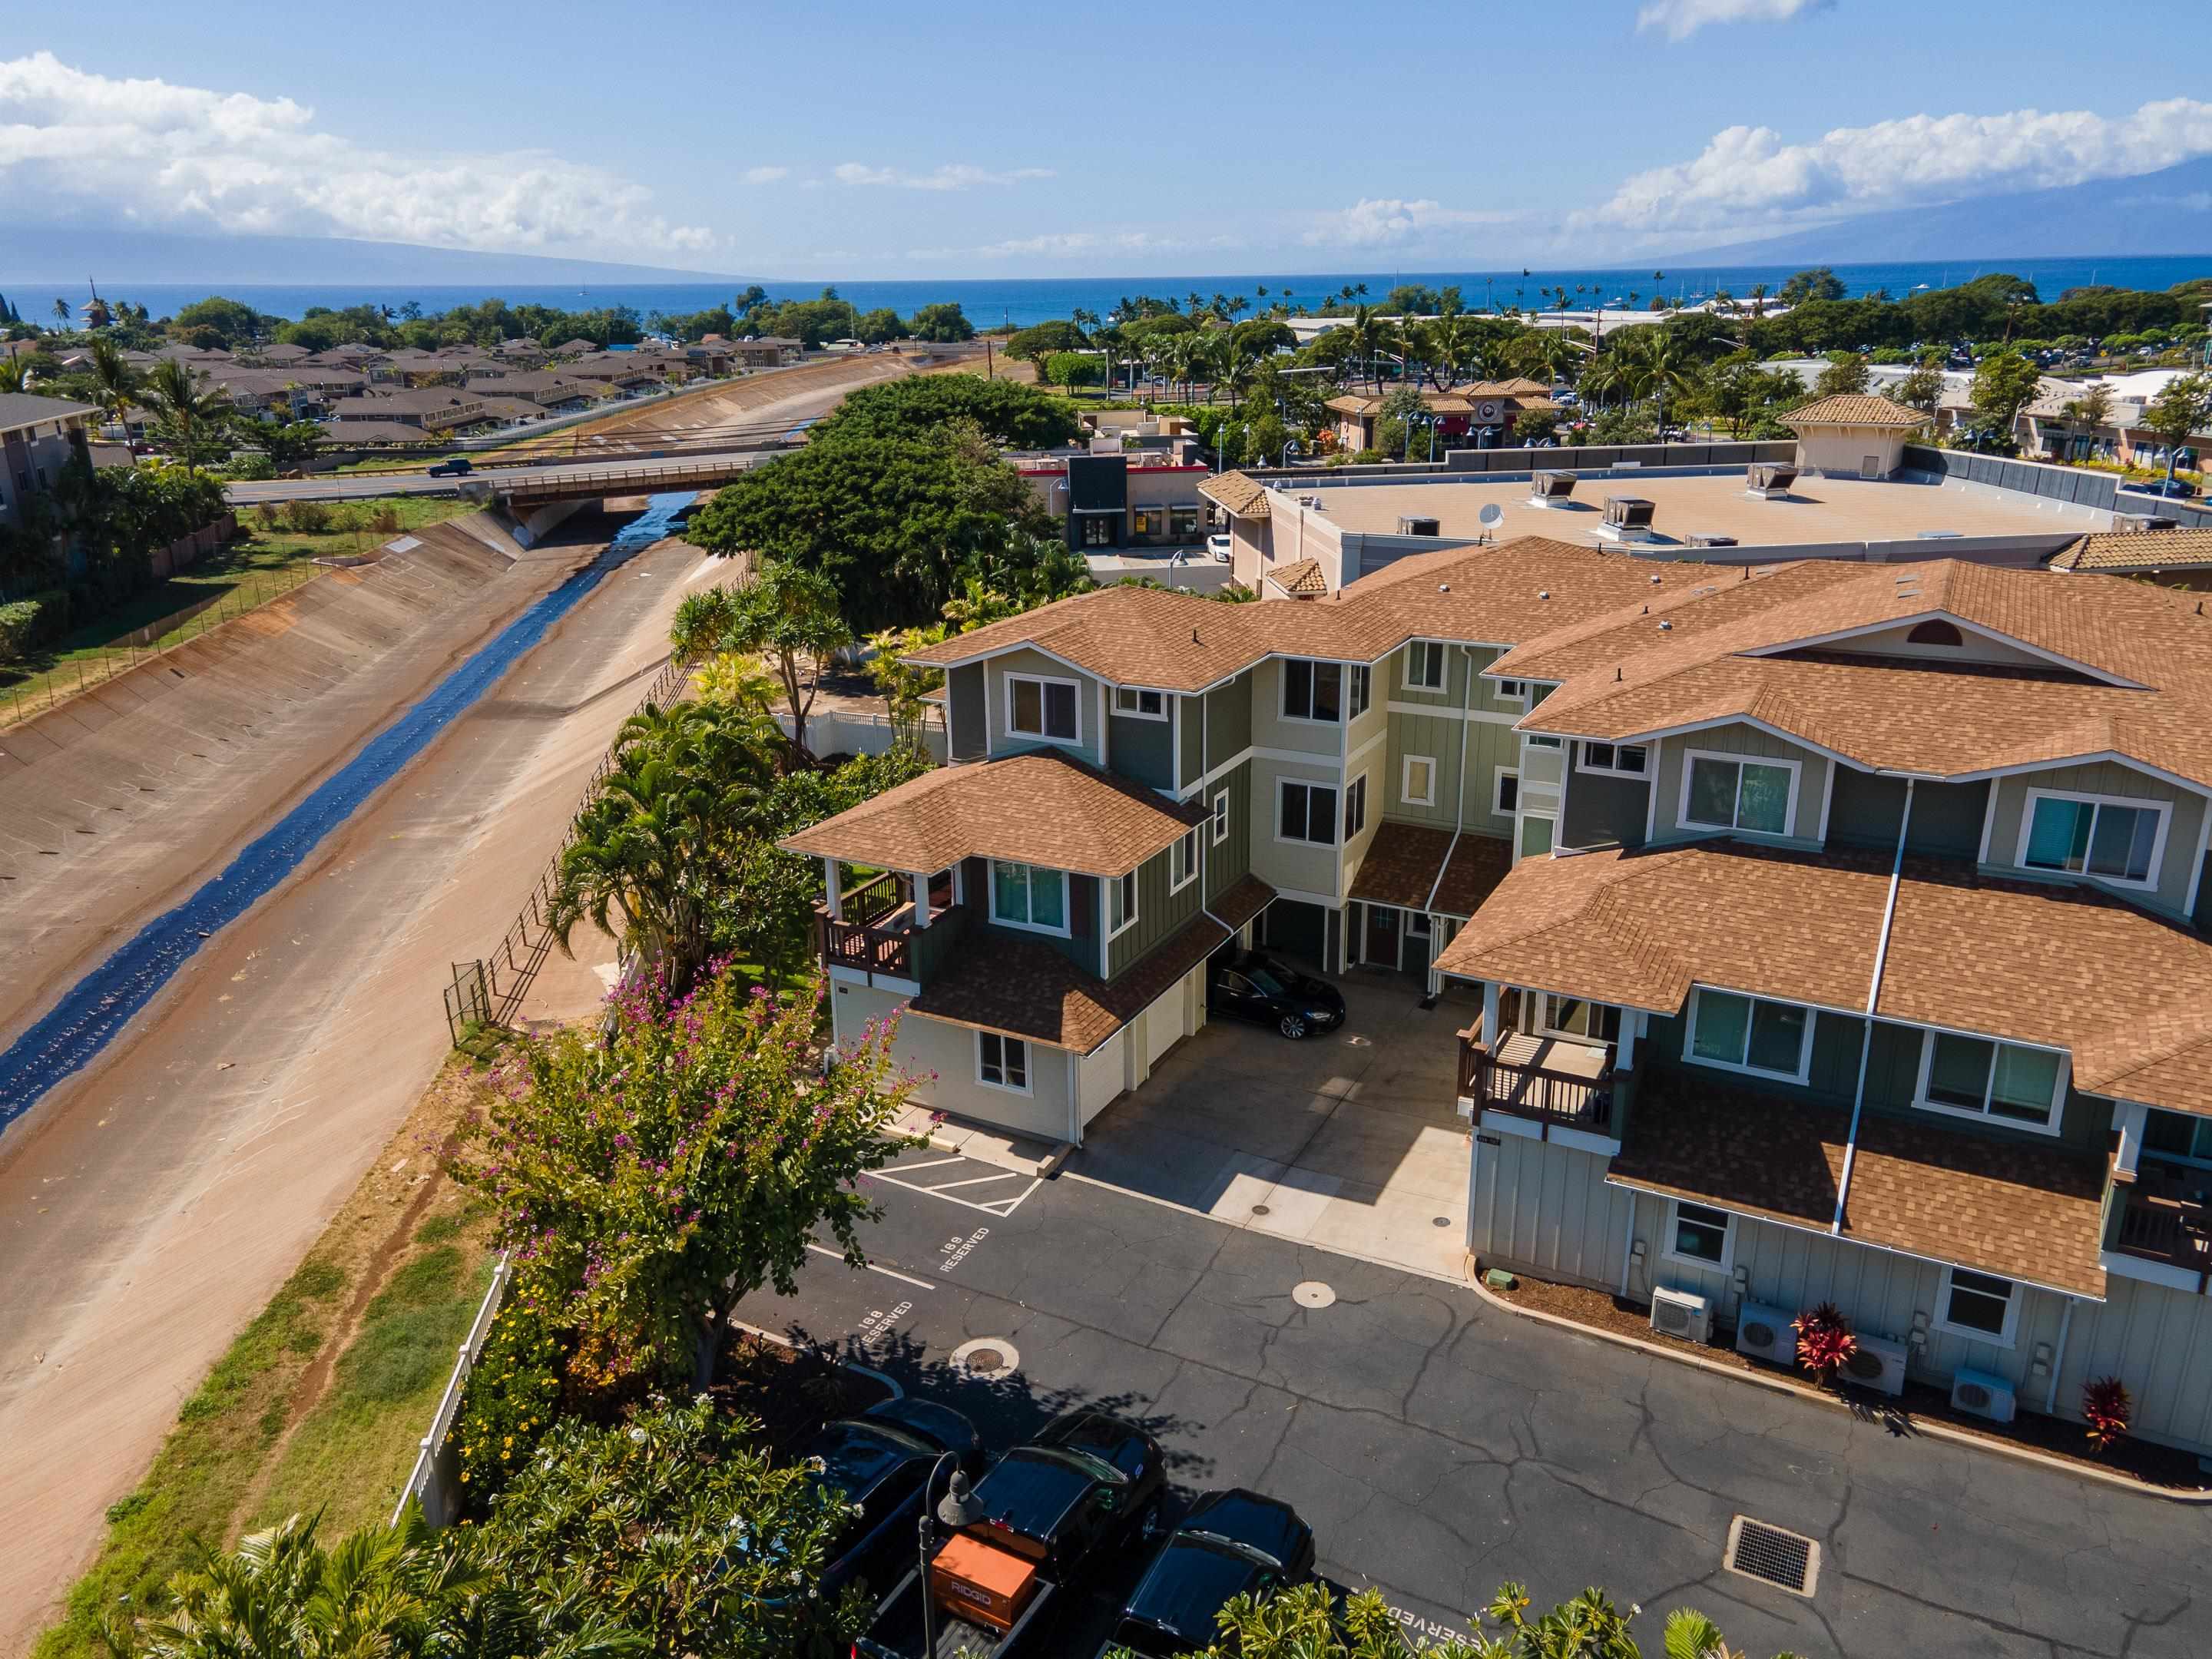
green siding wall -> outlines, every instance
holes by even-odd
[[[1231,682],[1206,694],[1204,720],[1205,750],[1204,764],[1209,769],[1222,763],[1251,745],[1253,726],[1252,705],[1255,676],[1249,671]]]
[[[1204,804],[1210,812],[1214,795],[1225,789],[1230,793],[1230,828],[1227,838],[1218,846],[1212,843],[1210,828],[1207,833],[1206,888],[1209,903],[1251,871],[1251,846],[1255,830],[1252,820],[1252,769],[1249,763],[1238,766],[1206,791]]]
[[[1977,855],[1990,784],[1984,781],[1965,784],[1916,783],[1906,848],[1914,854],[1972,859]],[[1830,845],[1893,850],[1906,793],[1905,782],[1846,767],[1838,767],[1831,800],[1828,840]]]
[[[1189,787],[1201,777],[1207,762],[1205,757],[1202,727],[1205,723],[1205,707],[1198,697],[1178,696],[1170,699],[1172,715],[1181,732],[1181,775],[1175,780],[1177,789]]]
[[[2206,807],[2203,798],[2117,763],[2106,762],[2006,777],[1998,781],[1996,807],[1992,816],[1988,858],[1990,866],[2014,869],[2019,852],[2021,825],[2028,790],[2036,789],[2166,803],[2172,808],[2167,816],[2167,836],[2154,890],[2126,890],[2137,902],[2153,903],[2175,913],[2185,912]]]
[[[1173,757],[1174,729],[1171,722],[1115,714],[1109,717],[1109,769],[1115,774],[1152,788],[1167,789],[1173,787]]]
[[[1107,942],[1107,979],[1117,976],[1200,913],[1201,884],[1194,880],[1173,895],[1169,892],[1170,854],[1163,853],[1146,860],[1138,870],[1138,918],[1128,928]]]

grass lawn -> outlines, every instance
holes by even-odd
[[[218,1545],[292,1514],[323,1510],[325,1540],[391,1514],[491,1273],[488,1220],[442,1175],[426,1147],[443,1141],[483,1090],[479,1060],[456,1054],[286,1285],[234,1341],[189,1401],[138,1488],[109,1509],[110,1527],[94,1565],[69,1592],[65,1617],[39,1640],[33,1659],[106,1659],[97,1632],[101,1615],[143,1607],[171,1574],[196,1562],[196,1539]]]
[[[394,496],[331,508],[327,528],[314,532],[264,524],[251,509],[240,512],[240,538],[188,568],[148,589],[20,661],[0,667],[0,720],[60,697],[130,666],[134,658],[176,641],[228,617],[283,594],[322,571],[313,559],[365,552],[398,534],[477,510],[473,504],[453,499]],[[152,642],[125,643],[128,636],[172,618],[180,619]],[[370,529],[373,515],[386,510],[396,519],[397,532]],[[179,614],[205,605],[215,609],[182,619]]]

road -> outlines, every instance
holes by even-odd
[[[617,454],[547,465],[482,465],[466,477],[430,477],[428,473],[392,472],[320,475],[304,478],[232,483],[226,487],[226,501],[234,507],[291,501],[349,501],[393,496],[459,496],[471,484],[507,485],[519,481],[550,485],[581,477],[599,477],[616,470],[623,474],[623,488],[628,493],[653,493],[656,479],[717,466],[740,471],[798,446],[778,441],[654,459]]]
[[[1042,1184],[927,1150],[908,1152],[873,1188],[886,1212],[871,1235],[872,1271],[816,1256],[788,1303],[765,1293],[739,1310],[748,1322],[850,1349],[919,1392],[965,1409],[998,1446],[1078,1402],[1139,1416],[1163,1438],[1179,1493],[1242,1484],[1287,1498],[1316,1527],[1323,1573],[1343,1584],[1378,1587],[1417,1636],[1462,1632],[1504,1580],[1522,1581],[1546,1607],[1593,1583],[1644,1610],[1635,1626],[1645,1653],[1656,1653],[1667,1608],[1702,1608],[1745,1653],[1826,1656],[2199,1656],[2212,1650],[2212,1600],[2199,1594],[2212,1514],[1861,1419],[1522,1318],[1465,1289],[1223,1224],[1068,1175]],[[1818,1540],[1823,1557],[1809,1601],[1723,1570],[1729,1522],[1740,1513]],[[948,1362],[963,1343],[988,1338],[1018,1352],[1018,1371],[987,1382]],[[1313,1308],[1292,1297],[1304,1285],[1327,1287]],[[1072,1632],[1064,1650],[1092,1651]]]

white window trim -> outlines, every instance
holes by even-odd
[[[1083,743],[1084,706],[1083,683],[1074,678],[1008,672],[1003,677],[1006,686],[1006,714],[1010,738],[1079,748]],[[1075,735],[1070,738],[1022,731],[1014,725],[1016,703],[1012,686],[1022,682],[1035,683],[1040,689],[1040,716],[1045,713],[1045,686],[1056,684],[1067,686],[1073,690],[1075,717]]]
[[[1509,678],[1491,679],[1492,697],[1494,702],[1517,704],[1525,709],[1527,703],[1527,683],[1524,679]]]
[[[1200,827],[1194,827],[1168,850],[1170,883],[1169,890],[1170,894],[1179,892],[1197,880],[1202,860],[1201,856],[1203,842]],[[1178,878],[1176,873],[1176,859],[1185,844],[1190,847],[1190,872]]]
[[[1680,761],[1679,792],[1676,822],[1684,830],[1710,833],[1768,836],[1784,840],[1794,835],[1802,780],[1802,762],[1792,759],[1692,748],[1683,751]],[[1700,758],[1741,767],[1746,763],[1784,768],[1791,774],[1784,827],[1779,832],[1747,829],[1736,824],[1725,827],[1690,820],[1687,814],[1694,763]],[[1739,769],[1739,786],[1733,808],[1734,816],[1741,817],[1741,773]]]
[[[1006,1036],[1001,1033],[979,1031],[975,1034],[975,1077],[978,1086],[1024,1097],[1034,1094],[1034,1048],[1027,1040]],[[1004,1082],[992,1082],[984,1074],[983,1046],[986,1037],[997,1039],[1002,1044],[1002,1063],[1004,1057],[1004,1043],[1018,1043],[1024,1048],[1024,1084],[1017,1085]]]
[[[2000,1334],[1993,1334],[1972,1327],[1953,1324],[1944,1316],[1950,1304],[1954,1267],[1946,1264],[1942,1272],[1931,1323],[1936,1331],[1966,1340],[2006,1349],[2014,1347],[2026,1286],[2020,1280],[1978,1268],[1966,1269],[1978,1276],[2005,1282],[2013,1287],[2008,1301],[2004,1327]]]
[[[1448,647],[1441,641],[1417,640],[1409,642],[1404,652],[1401,686],[1406,690],[1440,694],[1448,690],[1449,671]],[[1416,679],[1412,676],[1418,653],[1425,653],[1431,651],[1435,652],[1440,676],[1434,685]]]
[[[1226,841],[1231,829],[1231,791],[1224,789],[1214,793],[1212,805],[1212,844],[1218,846]]]
[[[1554,856],[1559,849],[1558,841],[1559,816],[1557,812],[1524,810],[1516,815],[1513,842],[1515,860]],[[1526,824],[1531,821],[1540,821],[1551,824],[1551,845],[1539,853],[1524,852],[1522,847]]]
[[[1144,720],[1166,723],[1172,716],[1170,695],[1151,688],[1116,685],[1114,689],[1113,714],[1119,718]],[[1125,693],[1139,698],[1146,694],[1158,698],[1161,705],[1158,713],[1146,713],[1137,708],[1124,708],[1121,702]]]
[[[2032,787],[2026,791],[2014,864],[2032,875],[2094,881],[2107,886],[2140,891],[2154,890],[2160,884],[2172,815],[2172,804],[2153,799],[2130,798]],[[2027,860],[2037,803],[2047,798],[2101,808],[2106,805],[2154,811],[2157,817],[2148,878],[2138,880],[2081,871],[2054,870],[2028,865]]]
[[[1922,1027],[1923,1033],[1913,1103],[1919,1109],[1970,1121],[2055,1138],[2061,1133],[2065,1101],[2070,1085],[2070,1056],[2066,1051],[2050,1048],[2045,1045],[2013,1042],[1978,1033]],[[2057,1054],[2059,1060],[2049,1120],[2043,1125],[1990,1113],[1986,1108],[1994,1085],[1995,1056],[1984,1086],[1984,1109],[1976,1110],[1932,1101],[1927,1094],[1936,1039],[1942,1034],[1991,1044],[1997,1048],[2012,1047]]]
[[[1373,709],[1371,665],[1361,663],[1346,663],[1344,666],[1344,702],[1346,726],[1363,718]],[[1357,708],[1353,708],[1355,684],[1358,687]]]
[[[1725,1218],[1722,1258],[1718,1263],[1677,1252],[1673,1245],[1679,1234],[1679,1208],[1685,1200],[1670,1199],[1668,1203],[1666,1242],[1662,1249],[1662,1257],[1698,1271],[1725,1274],[1731,1272],[1737,1216],[1717,1206],[1688,1200],[1696,1208],[1711,1211]]]
[[[1562,750],[1565,747],[1565,740],[1559,736],[1546,733],[1523,733],[1524,744],[1528,747],[1553,750]]]
[[[1429,806],[1434,805],[1437,769],[1437,759],[1431,756],[1407,754],[1401,760],[1401,799],[1402,805]],[[1427,790],[1418,796],[1411,789],[1413,769],[1417,763],[1427,768]]]
[[[1278,717],[1285,723],[1336,728],[1346,725],[1350,717],[1346,714],[1350,700],[1350,665],[1336,659],[1300,657],[1284,659],[1281,665],[1278,701]],[[1292,662],[1303,662],[1313,666],[1333,665],[1340,669],[1339,714],[1336,718],[1322,718],[1309,714],[1301,715],[1290,713],[1287,708],[1289,668]]]
[[[1491,807],[1493,817],[1513,817],[1517,815],[1519,805],[1517,792],[1520,775],[1517,768],[1498,766],[1493,768]],[[1510,809],[1503,805],[1504,781],[1508,778],[1513,779],[1516,787],[1516,799],[1515,806]]]
[[[1066,871],[1046,871],[1059,876],[1061,888],[1063,917],[1067,919],[1064,925],[1056,928],[1032,922],[1007,920],[1000,915],[996,902],[996,869],[999,859],[986,860],[989,889],[988,918],[988,925],[1031,932],[1058,938],[1072,938],[1071,884]],[[1035,873],[1044,866],[1024,866]]]
[[[1277,810],[1274,826],[1274,838],[1279,844],[1310,848],[1334,848],[1341,844],[1338,837],[1343,805],[1344,791],[1340,784],[1279,776],[1276,780]],[[1328,817],[1333,838],[1325,842],[1303,837],[1291,837],[1285,834],[1284,791],[1290,786],[1328,790],[1335,796]],[[1311,816],[1310,801],[1306,819],[1310,823]]]
[[[1119,937],[1134,925],[1139,917],[1140,885],[1136,870],[1119,877],[1109,878],[1102,884],[1109,923],[1107,937],[1109,941]],[[1112,894],[1123,890],[1126,883],[1127,903],[1124,916],[1118,925],[1111,924]]]
[[[1547,1019],[1551,1002],[1554,1000],[1581,1002],[1595,1013],[1608,1006],[1587,998],[1565,996],[1559,994],[1539,992],[1534,994],[1536,1014],[1534,1023],[1534,1034],[1549,1036],[1595,1047],[1606,1047],[1607,1040],[1601,1036],[1580,1033],[1551,1024]]]
[[[1761,1002],[1802,1009],[1805,1015],[1796,1070],[1791,1074],[1750,1066],[1747,1063],[1724,1061],[1698,1054],[1695,1049],[1695,1036],[1705,988],[1696,986],[1692,992],[1688,1025],[1684,1034],[1683,1057],[1685,1063],[1729,1072],[1771,1082],[1804,1085],[1808,1080],[1810,1049],[1819,1012],[1814,1006],[1786,1000],[1716,987],[1712,988],[1715,994],[1741,998],[1755,1005]],[[1746,1051],[1747,1055],[1751,1029],[1747,1023]]]
[[[1576,769],[1579,772],[1648,782],[1650,775],[1651,749],[1648,744],[1638,743],[1612,743],[1606,745],[1613,750],[1617,758],[1621,749],[1632,748],[1641,750],[1646,758],[1644,769],[1633,770],[1617,766],[1601,766],[1591,763],[1587,757],[1590,739],[1578,741],[1577,747]]]

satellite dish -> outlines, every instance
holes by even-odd
[[[1485,504],[1480,510],[1478,515],[1479,521],[1486,530],[1493,530],[1502,523],[1504,516],[1502,507],[1495,502]]]

